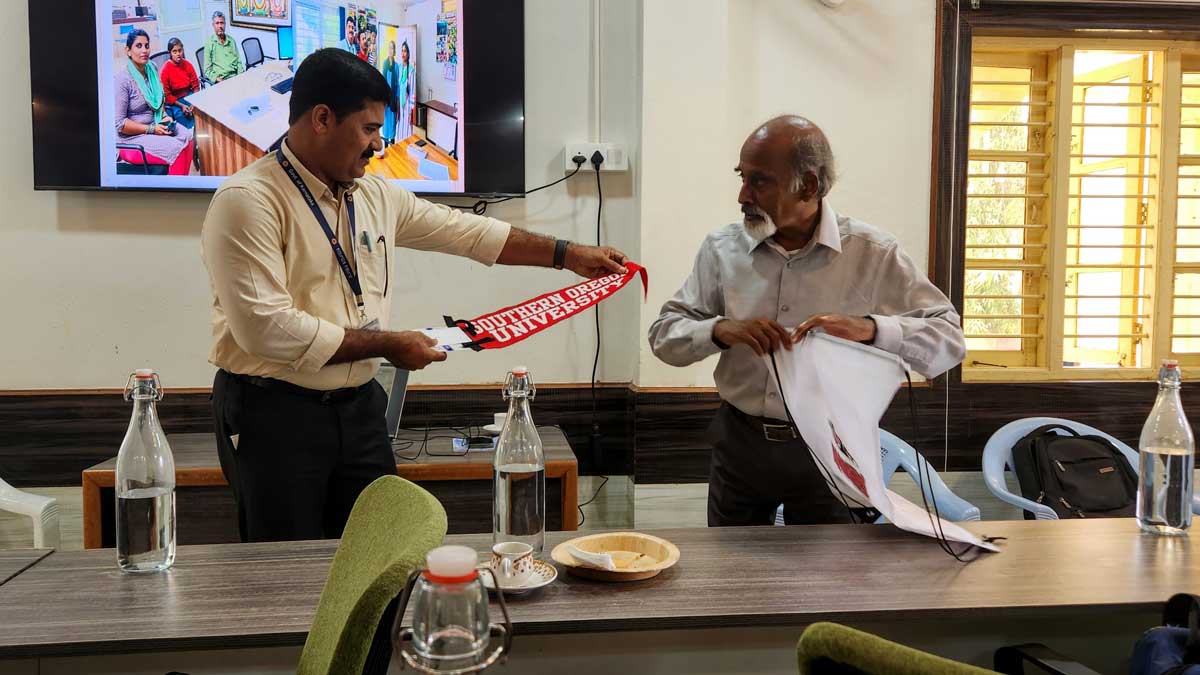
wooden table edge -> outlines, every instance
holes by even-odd
[[[216,650],[297,646],[303,645],[307,639],[308,631],[289,631],[278,633],[265,633],[253,635],[210,635],[191,637],[178,637],[98,641],[31,644],[16,646],[0,646],[0,662],[11,659],[70,657],[157,652],[170,652],[200,650]]]
[[[851,625],[870,622],[928,621],[1014,619],[1064,619],[1081,615],[1130,616],[1145,614],[1156,616],[1161,612],[1161,602],[1136,602],[1138,603],[1061,605],[851,610],[822,610],[809,612],[720,614],[541,621],[514,621],[514,627],[522,635],[537,636],[660,630],[690,630],[795,626],[797,640],[803,627],[821,621],[831,621]],[[0,645],[0,659],[36,658],[198,650],[296,646],[305,644],[307,631],[290,631],[285,632],[232,635],[209,635],[193,637],[167,637],[102,641],[25,644],[14,646]]]

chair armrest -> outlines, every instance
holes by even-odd
[[[1040,643],[1028,643],[1001,647],[994,652],[994,670],[1005,675],[1025,675],[1024,664],[1028,662],[1053,675],[1099,675],[1098,673]]]
[[[980,512],[978,508],[949,489],[939,475],[934,471],[925,458],[918,455],[918,472],[924,467],[924,479],[917,477],[913,477],[916,482],[923,483],[924,498],[928,503],[930,513],[936,513],[943,518],[950,521],[961,522],[972,520],[980,520]]]
[[[23,491],[4,484],[0,489],[0,511],[5,511],[34,518],[41,518],[43,512],[56,503],[54,498]]]
[[[28,517],[32,520],[35,548],[58,548],[60,540],[57,499],[19,490],[0,480],[0,511],[5,511]]]

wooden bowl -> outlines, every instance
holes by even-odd
[[[633,581],[651,578],[675,564],[680,558],[680,551],[673,543],[658,537],[635,532],[614,532],[595,534],[571,539],[556,546],[551,553],[552,559],[565,567],[570,573],[585,578],[603,581]],[[583,565],[568,552],[569,545],[586,552],[612,555],[618,571],[603,570]]]

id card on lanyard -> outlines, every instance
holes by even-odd
[[[285,156],[281,147],[276,152],[277,161],[298,190],[315,218],[322,228],[331,246],[335,258],[354,296],[359,314],[360,325],[366,324],[365,302],[359,278],[356,271],[349,262],[348,258],[335,233],[330,227],[315,198],[291,162]],[[355,238],[355,215],[352,195],[346,195],[346,203],[352,243]]]

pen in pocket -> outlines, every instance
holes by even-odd
[[[381,244],[381,247],[384,253],[385,261],[385,279],[384,296],[386,296],[390,285],[390,261],[388,256],[385,235],[381,234],[375,243]]]

